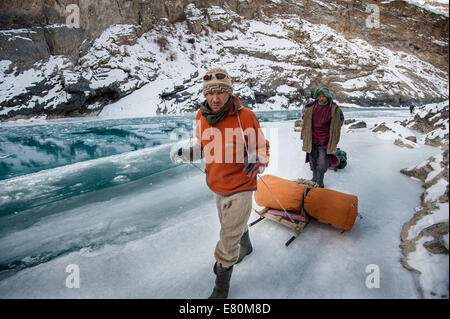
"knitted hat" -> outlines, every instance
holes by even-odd
[[[224,92],[228,93],[232,96],[233,89],[230,76],[225,69],[219,68],[213,68],[207,72],[203,78],[203,94],[205,95],[216,92]],[[224,74],[226,76],[221,78]]]

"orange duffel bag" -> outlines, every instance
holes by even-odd
[[[346,231],[350,231],[354,224],[357,215],[358,207],[358,197],[353,195],[345,194],[334,190],[321,188],[311,188],[309,191],[304,200],[304,208],[307,213],[308,214],[316,219],[320,222],[331,225],[336,228],[342,229]]]
[[[262,181],[263,180],[278,199],[286,210],[300,213],[302,209],[302,205],[307,214],[321,222],[343,230],[350,231],[354,224],[357,215],[358,205],[358,197],[329,189],[319,188],[310,188],[307,193],[303,205],[303,197],[306,186],[285,179],[270,175],[265,175],[257,181],[257,190],[254,194],[256,203],[260,206],[276,209],[282,209],[274,197]]]
[[[282,208],[271,193],[272,192],[281,203],[286,210],[300,213],[302,207],[303,195],[305,190],[304,186],[292,181],[271,175],[265,175],[258,179],[257,186],[257,190],[254,194],[255,200],[259,206],[282,210]],[[264,181],[270,189],[269,191],[262,181]]]

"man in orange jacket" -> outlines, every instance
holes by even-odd
[[[249,236],[247,223],[251,213],[253,192],[256,188],[256,176],[263,172],[269,161],[269,143],[262,132],[256,115],[249,109],[242,106],[240,100],[234,95],[230,75],[223,68],[215,68],[208,71],[203,78],[203,92],[207,100],[202,103],[196,117],[195,133],[197,138],[196,146],[185,149],[179,149],[173,159],[174,163],[180,158],[184,161],[194,161],[204,157],[206,163],[205,170],[207,177],[207,185],[215,194],[217,208],[221,226],[219,239],[214,254],[216,261],[213,270],[216,275],[215,286],[209,299],[227,299],[233,265],[239,263],[244,257],[252,252],[252,247]]]

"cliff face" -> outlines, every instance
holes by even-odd
[[[168,64],[184,55],[190,57],[186,62],[200,69],[231,59],[235,62],[243,57],[257,61],[259,66],[268,65],[268,71],[275,71],[272,80],[257,86],[253,75],[236,78],[240,92],[249,104],[264,103],[278,94],[288,100],[287,104],[295,106],[311,96],[311,91],[318,85],[327,85],[334,90],[338,101],[366,105],[398,105],[439,101],[447,98],[448,78],[448,18],[403,1],[357,1],[339,0],[329,1],[307,0],[288,1],[262,0],[195,0],[158,1],[150,0],[58,0],[18,0],[13,5],[3,0],[0,5],[0,70],[3,74],[0,84],[1,119],[42,114],[58,116],[98,113],[105,105],[157,79],[163,71],[155,67],[158,57],[163,51]],[[180,79],[173,78],[173,88],[161,92],[166,110],[158,108],[160,112],[171,112],[171,105],[187,100],[180,94],[190,88],[194,91],[190,103],[199,100],[199,75],[191,72]],[[247,42],[259,39],[282,42],[289,55],[264,49],[264,44],[252,47],[233,42],[233,36]],[[415,87],[415,83],[423,82],[425,75],[417,74],[417,67],[437,79],[437,83],[424,82],[430,89]],[[400,74],[387,76],[390,58],[398,54],[396,63]],[[9,84],[25,77],[29,80],[18,90],[13,90]],[[130,52],[138,47],[146,51],[153,42],[157,43],[156,52]],[[31,82],[24,74],[32,70],[43,76],[35,75]],[[206,61],[199,58],[198,54],[205,56],[213,52],[217,56]],[[379,12],[379,24],[371,20],[375,11],[373,4]],[[79,21],[74,21],[74,3],[79,11]],[[194,47],[209,42],[215,49]],[[133,66],[122,61],[134,56]],[[73,22],[79,22],[79,29],[67,26]],[[283,84],[289,86],[287,94],[282,88]],[[325,25],[329,27],[326,32],[320,31]],[[111,72],[116,76],[110,82]]]
[[[6,1],[0,2],[0,26],[1,30],[40,27],[45,29],[38,36],[43,43],[47,43],[48,51],[38,45],[37,51],[34,59],[17,56],[17,61],[32,63],[49,54],[62,54],[77,58],[79,48],[83,40],[91,40],[96,38],[110,26],[117,24],[141,25],[140,32],[144,33],[166,18],[169,23],[187,20],[192,32],[196,34],[200,33],[202,20],[193,21],[186,10],[188,4],[193,3],[195,7],[204,9],[215,6],[231,10],[241,17],[247,19],[263,19],[262,13],[269,17],[275,14],[293,14],[304,20],[317,24],[325,24],[349,38],[358,38],[366,40],[371,44],[404,51],[416,55],[421,59],[448,71],[448,56],[449,18],[445,17],[403,1],[393,1],[389,2],[344,0],[324,1],[305,0],[285,1],[256,0],[250,1],[229,0],[225,1],[211,0],[201,0],[191,1],[185,0],[167,1],[145,0],[103,0],[99,1],[89,0],[62,0],[58,1],[44,0],[17,0],[14,5]],[[70,30],[45,28],[50,25],[65,24],[70,13],[69,4],[76,4],[80,9],[79,29]],[[379,7],[380,27],[367,28],[367,20],[372,12],[366,4],[375,4]],[[231,27],[232,21],[221,21],[208,17],[207,24],[216,30],[223,31]],[[1,50],[1,59],[11,57],[12,50]]]

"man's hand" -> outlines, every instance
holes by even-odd
[[[258,157],[256,157],[256,161],[251,163],[244,163],[245,167],[244,169],[244,173],[248,176],[252,178],[256,178],[257,174],[260,174],[264,172],[265,168],[265,164],[264,164],[261,162],[260,162]]]
[[[196,144],[196,145],[188,147],[183,147],[179,148],[176,152],[172,154],[172,159],[171,157],[172,162],[176,164],[194,162],[202,159],[203,157],[203,149],[200,144]]]
[[[183,152],[182,148],[179,148],[177,152],[176,152],[172,158],[172,162],[176,164],[179,164],[183,162],[182,157],[182,152]]]

